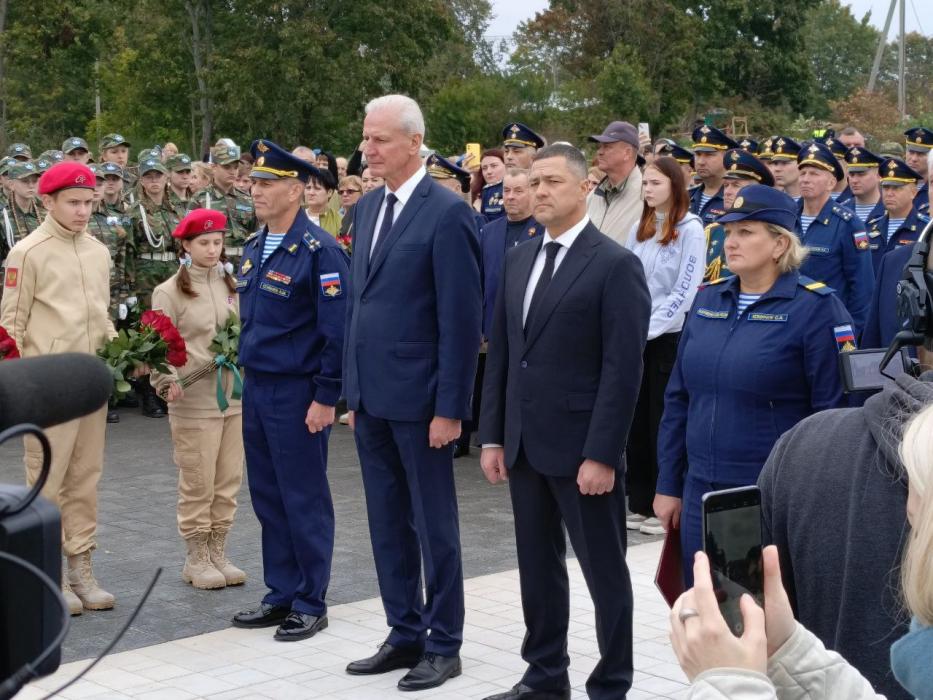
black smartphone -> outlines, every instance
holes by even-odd
[[[750,593],[759,605],[763,605],[763,567],[762,560],[761,495],[758,486],[749,486],[705,493],[702,498],[703,547],[710,563],[713,585],[722,615],[735,636],[743,635],[743,620],[739,604],[740,597],[746,593]]]

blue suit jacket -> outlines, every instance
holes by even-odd
[[[503,216],[483,226],[480,232],[481,260],[481,266],[483,285],[483,316],[482,333],[485,338],[489,337],[497,292],[506,254],[506,235],[508,222],[507,217]],[[543,234],[544,228],[532,217],[526,221],[524,233],[514,245]]]
[[[480,338],[481,300],[478,244],[472,210],[460,197],[425,176],[419,183],[372,260],[368,260],[375,224],[385,191],[383,187],[362,197],[353,209],[353,243],[344,355],[344,392],[350,409],[388,420],[424,421],[436,416],[468,420]]]
[[[902,278],[904,269],[913,252],[914,244],[897,246],[883,256],[878,269],[878,273],[865,328],[860,343],[862,348],[880,348],[888,346],[896,333],[902,329],[902,323],[897,315],[897,284]]]

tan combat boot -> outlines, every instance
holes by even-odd
[[[226,583],[224,575],[214,567],[211,561],[208,546],[209,533],[199,533],[185,540],[187,547],[187,555],[183,569],[182,576],[183,580],[199,589],[217,589],[225,587]]]
[[[93,574],[91,563],[91,551],[89,550],[68,558],[68,575],[67,580],[73,592],[80,600],[84,608],[90,610],[100,610],[113,609],[115,602],[114,596],[100,587]]]
[[[243,584],[246,580],[246,573],[232,564],[227,558],[225,554],[225,546],[227,530],[220,529],[216,529],[211,532],[209,547],[210,560],[214,567],[222,573],[228,586]]]
[[[67,580],[63,580],[61,587],[61,592],[71,616],[77,616],[82,614],[83,610],[83,606],[80,599],[73,592]]]

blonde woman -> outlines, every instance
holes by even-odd
[[[237,505],[236,498],[242,479],[244,456],[240,399],[232,397],[234,384],[231,371],[224,370],[219,388],[216,369],[207,377],[183,390],[179,371],[173,368],[170,374],[152,374],[152,381],[158,391],[166,391],[176,464],[179,470],[178,529],[187,546],[187,555],[182,573],[183,579],[199,589],[213,589],[244,583],[245,573],[228,561],[225,552],[226,537],[233,523]],[[239,308],[232,271],[225,268],[224,243],[227,220],[222,212],[206,209],[195,209],[182,220],[172,234],[181,250],[181,264],[175,274],[156,288],[153,294],[153,308],[168,315],[186,342],[188,360],[182,371],[186,377],[215,359],[210,346],[217,332]]]
[[[770,700],[778,697],[817,700],[883,700],[860,673],[835,652],[827,650],[817,637],[795,620],[788,596],[782,585],[777,548],[772,546],[764,548],[765,607],[763,611],[746,595],[741,602],[745,632],[741,638],[734,637],[719,612],[705,554],[698,554],[694,566],[696,586],[679,598],[671,614],[671,640],[681,666],[693,684],[688,697],[694,700],[729,698],[736,700]],[[910,631],[891,646],[891,671],[911,697],[922,699],[933,697],[933,513],[933,406],[926,406],[907,424],[899,452],[908,480],[907,519],[912,529],[900,573],[904,604],[912,616]]]

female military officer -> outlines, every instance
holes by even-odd
[[[177,271],[177,257],[172,248],[172,232],[179,222],[166,193],[167,170],[159,158],[151,156],[139,162],[138,170],[139,180],[136,202],[129,212],[132,222],[132,242],[133,251],[129,275],[131,284],[142,308],[150,308],[152,291],[157,285],[171,277]],[[144,415],[151,417],[160,417],[166,415],[164,406],[151,387],[146,376],[137,383]]]
[[[658,443],[659,473],[654,510],[666,528],[680,527],[688,587],[694,553],[701,548],[701,497],[705,492],[755,483],[771,449],[779,436],[800,420],[817,411],[844,404],[838,366],[838,354],[855,348],[852,320],[841,301],[826,286],[799,275],[798,269],[806,253],[794,232],[796,205],[788,195],[761,184],[744,187],[721,220],[727,230],[725,248],[728,265],[735,275],[701,289],[688,316],[667,390]]]
[[[236,512],[236,496],[241,486],[244,458],[240,399],[232,397],[234,383],[231,371],[223,369],[218,380],[216,372],[183,390],[176,369],[167,374],[153,374],[152,380],[158,391],[166,390],[176,465],[179,471],[179,488],[177,514],[179,532],[187,546],[187,555],[182,573],[183,579],[198,589],[213,589],[243,583],[246,577],[244,572],[229,562],[225,555],[225,542]],[[207,209],[196,209],[187,215],[172,233],[178,244],[182,262],[175,275],[158,286],[153,293],[153,307],[169,316],[184,339],[188,356],[186,375],[198,370],[216,358],[210,347],[217,332],[239,308],[231,267],[225,270],[224,237],[227,221],[223,212]]]

